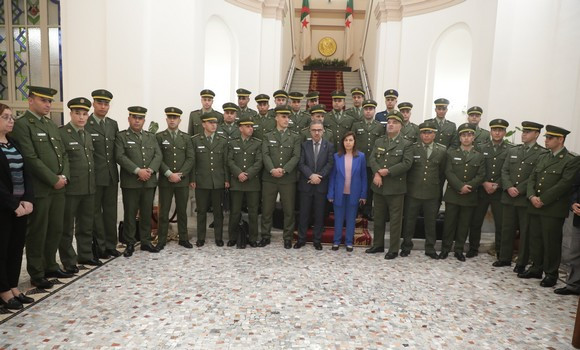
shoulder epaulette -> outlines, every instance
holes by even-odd
[[[218,137],[220,137],[227,140],[227,137],[221,134],[218,134],[216,133]]]
[[[444,145],[440,143],[435,142],[434,145],[435,145],[441,148],[446,149],[448,148]]]
[[[199,133],[194,135],[193,134],[192,138],[199,138],[201,134]]]
[[[252,137],[253,140],[258,140],[256,141],[262,142],[262,140],[261,139],[256,137]]]

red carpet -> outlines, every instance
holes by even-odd
[[[320,94],[319,101],[321,104],[325,104],[327,112],[332,109],[332,103],[331,92],[335,90],[344,90],[343,77],[343,72],[339,71],[315,71],[311,71],[309,91],[319,91]]]

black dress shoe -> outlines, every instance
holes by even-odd
[[[284,243],[284,248],[287,249],[291,249],[292,247],[292,242],[289,240],[285,240]]]
[[[456,259],[462,262],[465,262],[466,260],[466,258],[464,254],[463,253],[459,253],[455,252],[454,255],[455,258],[458,258]]]
[[[236,245],[237,241],[235,240],[229,240],[227,243],[227,247],[231,247],[235,245]]]
[[[336,251],[340,250],[339,249],[339,246],[337,245],[333,245],[331,248],[331,250]]]
[[[224,246],[224,241],[222,240],[215,240],[215,242],[216,246],[220,247]]]
[[[372,254],[379,253],[383,253],[384,251],[384,247],[372,247],[365,250],[365,253]]]
[[[193,248],[193,245],[187,240],[179,240],[178,244],[181,246],[182,246],[189,249]]]
[[[259,247],[264,247],[270,244],[271,242],[269,238],[262,238],[260,242],[258,244]]]
[[[48,278],[71,278],[75,275],[66,272],[60,269],[59,269],[55,271],[50,271],[45,273],[45,277]]]
[[[433,252],[429,253],[425,253],[426,256],[428,256],[433,259],[439,259],[439,257],[436,252]]]
[[[236,249],[244,249],[246,248],[246,244],[238,244],[237,246],[236,244]]]
[[[306,245],[304,244],[306,243],[302,242],[299,241],[295,243],[293,247],[295,249],[299,249],[304,246]]]
[[[347,246],[346,249],[347,252],[353,252],[353,247],[351,246]]]
[[[258,247],[258,242],[254,241],[251,241],[247,244],[251,247],[254,248]]]
[[[106,253],[113,257],[118,257],[122,255],[121,252],[120,252],[115,249],[109,249],[105,250],[105,252]]]
[[[161,251],[165,248],[166,244],[157,244],[155,247],[160,251]]]
[[[511,262],[507,261],[497,260],[492,265],[492,266],[497,267],[511,266]]]
[[[24,304],[29,304],[34,303],[35,300],[32,298],[27,296],[22,293],[21,293],[17,296],[14,297],[21,303]]]
[[[321,243],[314,243],[313,245],[316,251],[317,250],[322,250],[323,248]]]
[[[65,267],[65,272],[71,274],[75,274],[79,272],[79,269],[77,265],[76,265],[69,267]]]
[[[159,253],[159,249],[158,248],[153,246],[149,244],[141,244],[140,249],[140,250],[145,251],[147,251],[153,253]]]
[[[197,240],[195,245],[198,247],[200,247],[204,246],[205,242],[205,240]]]
[[[444,260],[442,259],[446,259],[448,257],[449,253],[445,251],[441,251],[438,257],[438,258]]]
[[[406,257],[410,255],[410,251],[408,250],[401,250],[400,256],[402,257]]]
[[[514,266],[513,272],[520,274],[525,272],[525,266],[523,265],[518,265],[516,264],[515,268]]]
[[[0,302],[6,309],[11,310],[19,310],[23,308],[23,306],[21,302],[19,301],[14,297],[13,297],[7,301],[5,301],[1,298],[0,297]]]
[[[53,283],[49,281],[45,278],[40,278],[36,279],[31,279],[31,284],[36,287],[38,288],[45,289],[49,289],[53,287],[54,285]]]
[[[103,264],[100,260],[96,259],[92,259],[88,260],[78,261],[78,263],[82,265],[97,266],[102,266]]]
[[[542,277],[542,272],[531,272],[529,269],[522,273],[518,273],[517,277],[519,278],[528,279],[532,278],[541,279]]]
[[[478,255],[478,251],[474,249],[470,249],[466,254],[465,257],[470,258],[472,258]]]
[[[563,295],[580,295],[580,292],[571,290],[566,287],[561,287],[563,288],[558,288],[554,290],[555,295],[556,294]]]
[[[101,253],[99,253],[98,256],[95,257],[95,260],[100,259],[107,259],[111,258],[111,255],[107,254],[109,253],[103,252]]]
[[[540,286],[545,287],[551,287],[555,286],[557,282],[557,277],[547,276],[540,282]]]
[[[389,260],[395,259],[398,255],[398,254],[399,253],[395,252],[388,253],[390,252],[386,253],[384,259]]]
[[[134,245],[130,244],[128,244],[124,252],[123,251],[123,256],[126,257],[131,257],[133,255],[134,251]]]

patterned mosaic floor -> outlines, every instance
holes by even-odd
[[[413,251],[410,257],[386,261],[381,254],[368,256],[361,247],[349,254],[343,248],[335,253],[327,247],[318,253],[309,245],[299,250],[284,250],[278,233],[273,244],[265,248],[248,249],[218,248],[212,242],[200,249],[187,250],[172,242],[159,255],[138,251],[132,258],[117,258],[94,270],[0,325],[0,349],[159,349],[288,349],[569,349],[578,299],[573,296],[556,296],[551,288],[541,288],[538,280],[520,280],[509,268],[491,268],[492,257],[485,253],[463,264],[452,258],[436,262],[423,255],[423,251]]]

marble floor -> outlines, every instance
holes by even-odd
[[[452,258],[436,262],[425,256],[421,250],[414,250],[409,257],[386,261],[382,254],[367,255],[362,247],[349,254],[342,248],[336,253],[327,246],[316,252],[310,244],[299,250],[282,248],[281,232],[275,230],[273,243],[265,248],[248,248],[244,250],[215,246],[212,239],[202,248],[186,249],[172,242],[159,254],[137,251],[133,257],[111,259],[102,267],[82,271],[82,276],[20,313],[11,316],[0,325],[0,349],[289,349],[569,349],[578,299],[574,296],[556,296],[551,288],[541,288],[538,280],[521,280],[508,268],[493,268],[491,255],[483,254],[464,263]]]

